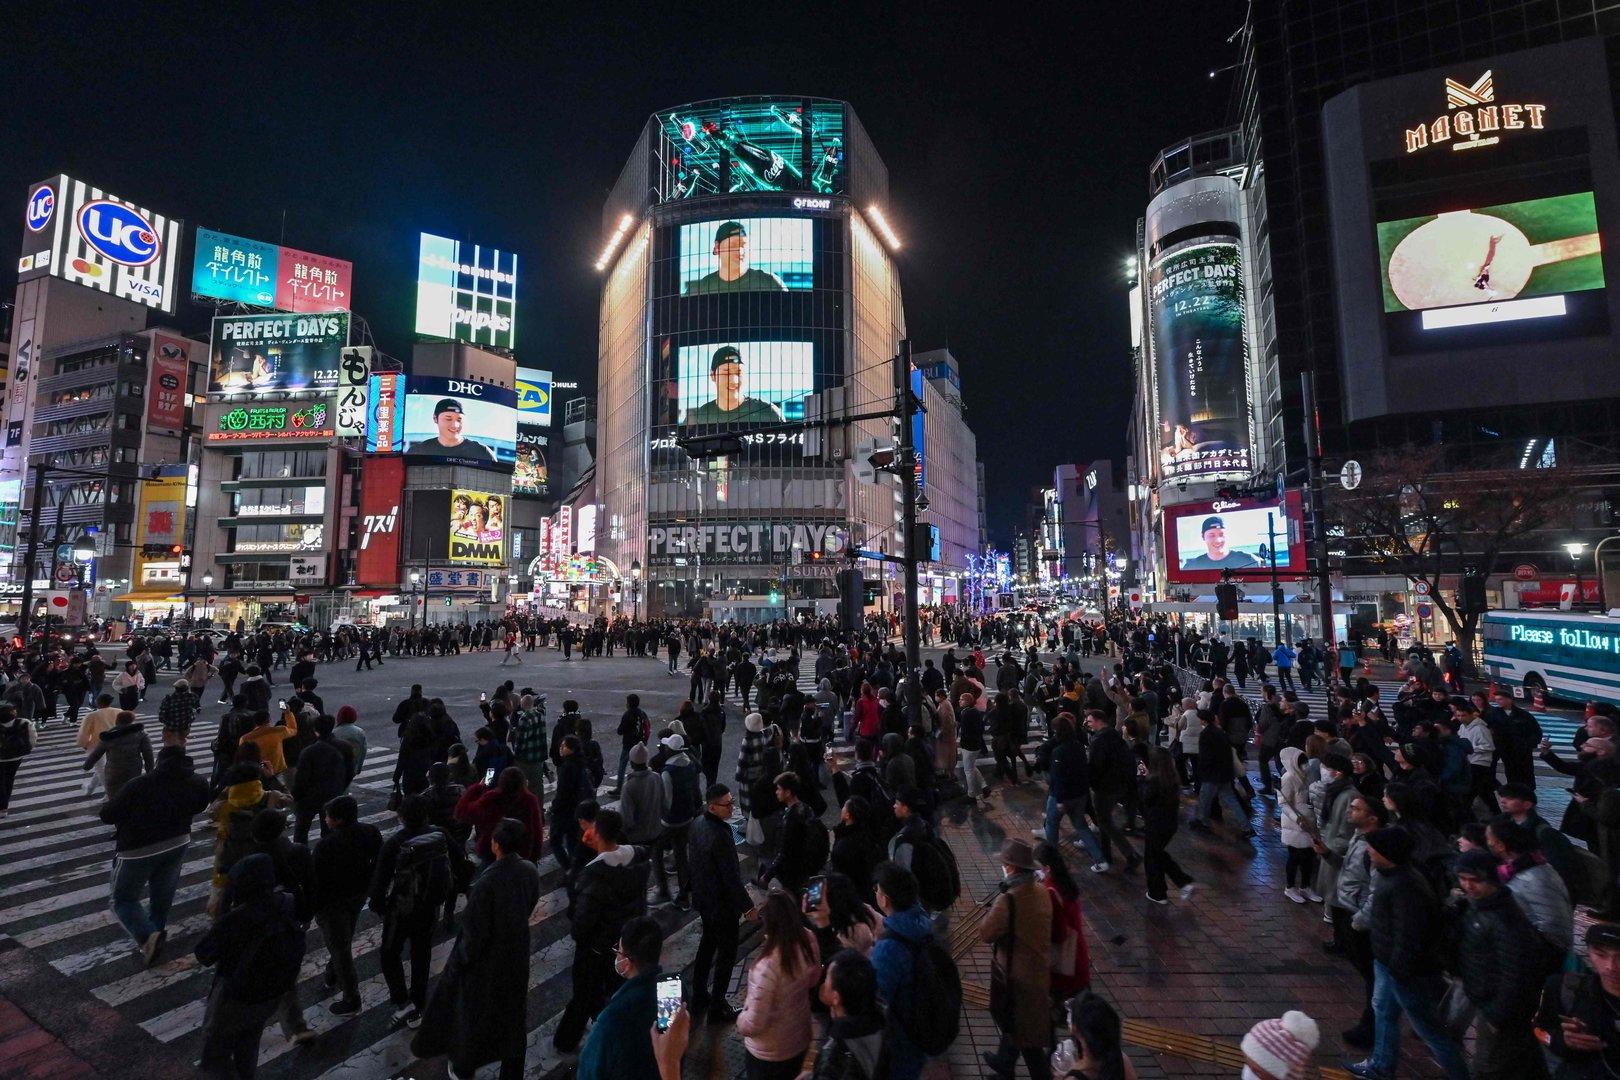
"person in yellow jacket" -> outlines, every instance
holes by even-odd
[[[281,723],[271,723],[269,711],[262,711],[255,716],[255,727],[242,736],[240,745],[253,744],[257,746],[262,760],[273,776],[279,776],[287,770],[283,746],[285,741],[296,736],[299,729],[298,720],[291,710],[283,708]]]
[[[234,762],[222,775],[220,792],[208,810],[216,825],[212,890],[207,911],[217,917],[231,867],[253,848],[250,826],[253,816],[261,809],[291,805],[291,798],[261,758],[257,744],[246,744],[245,738]],[[279,757],[280,741],[274,743]]]

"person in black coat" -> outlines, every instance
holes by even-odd
[[[373,825],[358,821],[358,805],[352,797],[344,795],[333,798],[324,808],[323,819],[326,830],[311,852],[313,907],[315,918],[321,928],[328,953],[327,985],[339,988],[341,998],[329,1007],[335,1015],[351,1015],[360,1009],[358,978],[352,955],[353,932],[370,889],[382,843],[381,832]]]
[[[1090,732],[1088,750],[1093,801],[1092,815],[1100,834],[1102,872],[1110,861],[1113,846],[1117,845],[1126,857],[1125,872],[1133,872],[1142,860],[1115,823],[1114,808],[1123,801],[1128,786],[1135,783],[1136,759],[1123,737],[1100,710],[1088,710],[1084,724]]]
[[[702,932],[691,978],[691,1009],[694,1015],[708,1014],[719,1022],[727,1022],[737,1015],[724,996],[736,961],[740,934],[739,918],[753,915],[753,903],[742,880],[734,834],[728,820],[735,800],[728,786],[716,783],[706,789],[704,813],[690,826],[687,843],[687,860],[691,883],[691,900],[701,919]],[[713,971],[712,992],[709,976]]]
[[[112,909],[127,933],[142,948],[147,965],[155,963],[164,940],[167,918],[189,844],[193,819],[209,805],[208,783],[196,774],[183,747],[169,746],[159,751],[153,771],[129,781],[100,811],[100,820],[115,827],[115,866],[111,889]],[[139,899],[146,888],[152,890],[149,906],[144,910]]]
[[[1200,733],[1197,767],[1199,786],[1197,810],[1189,825],[1195,830],[1208,828],[1208,821],[1218,798],[1232,816],[1229,827],[1242,833],[1245,838],[1252,838],[1256,833],[1233,788],[1236,772],[1233,750],[1228,731],[1219,723],[1206,723]]]
[[[1094,864],[1106,861],[1099,840],[1085,820],[1091,786],[1086,744],[1079,739],[1072,714],[1063,712],[1058,714],[1053,726],[1055,738],[1050,751],[1047,767],[1049,785],[1044,833],[1046,841],[1056,847],[1059,841],[1062,819],[1068,816]]]
[[[1458,972],[1469,1000],[1480,1012],[1473,1067],[1477,1076],[1507,1076],[1531,1078],[1545,1076],[1538,1046],[1531,1031],[1542,985],[1549,972],[1542,940],[1511,892],[1500,884],[1495,857],[1478,850],[1462,853],[1455,868],[1459,887],[1468,899],[1461,918],[1461,936],[1458,946]]]
[[[558,745],[557,785],[549,810],[552,847],[559,865],[566,867],[573,863],[576,848],[581,840],[576,811],[581,802],[595,795],[586,772],[585,761],[578,735],[569,734]]]
[[[596,1015],[624,981],[615,970],[615,951],[625,924],[646,913],[646,893],[651,867],[641,850],[625,843],[623,820],[617,810],[600,809],[582,836],[583,854],[589,859],[578,873],[574,889],[570,933],[574,943],[571,998],[556,1027],[553,1044],[560,1054],[571,1054],[577,1049],[588,1019]]]
[[[321,810],[330,801],[345,792],[354,775],[354,761],[347,749],[332,738],[334,723],[332,716],[321,715],[316,722],[317,740],[301,751],[291,787],[295,810],[295,843],[307,844],[311,821],[321,816],[321,832],[324,837],[327,827]]]
[[[456,1075],[470,1076],[485,1063],[501,1062],[501,1076],[522,1076],[529,1028],[527,1006],[531,940],[530,916],[541,896],[540,874],[534,865],[516,853],[527,845],[527,828],[516,819],[503,819],[491,835],[491,846],[495,859],[474,882],[454,947],[431,994],[423,1020],[410,1049],[420,1058],[447,1052]]]
[[[793,893],[802,889],[810,877],[821,869],[821,865],[811,865],[813,859],[810,846],[811,829],[819,827],[809,807],[799,797],[799,779],[792,773],[782,773],[775,778],[776,799],[783,807],[777,833],[776,854],[759,876],[758,883],[763,888],[773,879],[779,880],[784,888]]]

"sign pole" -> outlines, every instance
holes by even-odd
[[[1311,543],[1315,565],[1321,641],[1329,643],[1335,640],[1332,619],[1331,574],[1329,568],[1324,487],[1322,477],[1322,447],[1320,422],[1312,372],[1301,372],[1302,399],[1305,442],[1307,449],[1308,481],[1311,505]]]

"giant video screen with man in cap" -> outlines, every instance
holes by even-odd
[[[814,348],[809,341],[744,342],[679,347],[678,354],[678,378],[677,395],[678,423],[686,427],[720,427],[766,425],[804,418],[805,401],[814,391]]]
[[[808,218],[747,218],[699,222],[679,227],[679,266],[681,293],[688,296],[741,292],[776,292],[810,289],[813,282],[813,221]]]
[[[462,463],[511,468],[516,460],[517,399],[515,390],[487,383],[431,377],[409,376],[404,413],[404,442],[406,455],[456,460]]]
[[[1300,526],[1301,506],[1298,492],[1290,492],[1284,504],[1246,499],[1191,503],[1165,508],[1165,522],[1167,576],[1172,583],[1216,582],[1228,571],[1241,578],[1269,575],[1274,553],[1278,573],[1297,574],[1306,569]]]

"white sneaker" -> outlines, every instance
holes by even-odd
[[[1144,894],[1146,899],[1155,904],[1163,906],[1168,905],[1169,902],[1167,898],[1155,898],[1148,894]]]
[[[1304,896],[1298,888],[1285,888],[1284,895],[1293,902],[1297,904],[1302,904],[1306,902]]]
[[[1313,903],[1322,903],[1323,897],[1314,890],[1309,888],[1302,890],[1306,900]]]
[[[1110,868],[1110,864],[1105,861],[1101,861],[1091,864],[1090,869],[1095,873],[1106,873]]]
[[[398,1024],[405,1022],[416,1010],[414,1004],[409,1003],[396,1007],[393,1011],[391,1017],[393,1023]]]
[[[1180,888],[1179,893],[1180,897],[1184,901],[1190,900],[1196,888],[1196,883],[1188,883]]]

